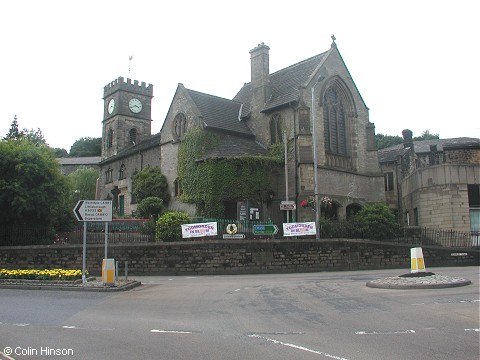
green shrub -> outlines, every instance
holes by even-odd
[[[141,201],[138,205],[137,210],[137,217],[144,218],[154,218],[154,219],[158,218],[160,214],[162,214],[165,208],[164,204],[162,199],[158,197],[147,197]]]
[[[191,220],[189,216],[185,213],[181,212],[170,212],[166,213],[159,217],[156,228],[156,239],[159,241],[169,242],[178,241],[182,240],[182,236],[181,225],[189,223]]]
[[[356,222],[364,238],[377,239],[390,239],[396,237],[399,227],[394,212],[384,203],[377,203],[365,206],[355,217],[355,224]]]

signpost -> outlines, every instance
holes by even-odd
[[[105,258],[107,258],[108,230],[108,222],[112,221],[112,201],[104,200],[79,200],[73,210],[73,212],[78,221],[84,221],[83,242],[82,276],[83,283],[86,283],[86,245],[87,223],[88,221],[97,222],[105,222]]]
[[[112,201],[102,200],[79,200],[75,206],[74,213],[78,221],[84,221],[86,222],[91,221],[96,222],[100,221],[107,222],[112,221]]]
[[[295,201],[282,201],[280,205],[280,210],[288,211],[291,210],[296,210],[296,205]]]
[[[269,224],[265,225],[253,225],[253,231],[254,235],[273,235],[277,234],[278,230],[278,228],[276,225],[272,224]]]

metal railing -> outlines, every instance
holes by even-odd
[[[56,231],[51,227],[27,224],[12,226],[4,224],[0,225],[0,246],[18,246],[68,244],[81,244],[83,240],[83,223],[77,223],[73,230],[65,231]],[[387,239],[380,239],[391,243],[406,244],[414,246],[431,245],[453,248],[480,248],[480,232],[470,232],[451,230],[416,227],[405,227]],[[148,221],[139,219],[127,220],[110,221],[108,231],[108,240],[110,244],[121,243],[145,243],[155,241],[154,231],[149,226]],[[253,225],[267,225],[272,224],[271,220],[261,221],[197,218],[191,223],[206,222],[217,222],[217,229],[218,235],[214,237],[208,237],[208,239],[223,239],[223,235],[227,233],[227,226],[234,223],[238,234],[244,234],[246,239],[268,239],[282,237],[280,225],[279,233],[275,236],[267,235],[257,235],[253,233]],[[350,239],[367,239],[352,222],[342,221],[338,221],[322,225],[320,239],[333,239],[337,238]],[[103,244],[105,239],[105,224],[101,222],[88,222],[87,227],[87,243],[94,244]],[[191,241],[203,240],[200,238],[192,238]]]

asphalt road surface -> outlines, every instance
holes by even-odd
[[[479,360],[479,267],[429,268],[436,274],[467,278],[473,281],[471,285],[456,288],[403,290],[379,289],[365,287],[367,281],[406,273],[401,270],[305,273],[299,274],[218,276],[136,277],[143,285],[127,292],[115,293],[0,289],[0,360],[6,354],[15,359],[107,359],[214,360],[219,359],[291,360],[338,359],[357,360],[394,359],[431,360]]]

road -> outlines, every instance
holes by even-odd
[[[113,293],[0,289],[0,353],[12,351],[11,357],[15,359],[109,359],[214,360],[219,359],[306,360],[320,359],[374,360],[378,359],[401,360],[409,359],[468,360],[479,359],[479,267],[457,267],[427,269],[437,274],[471,279],[472,285],[457,288],[408,290],[375,289],[364,286],[367,281],[406,273],[400,270],[225,276],[136,277],[143,285],[127,292]]]

